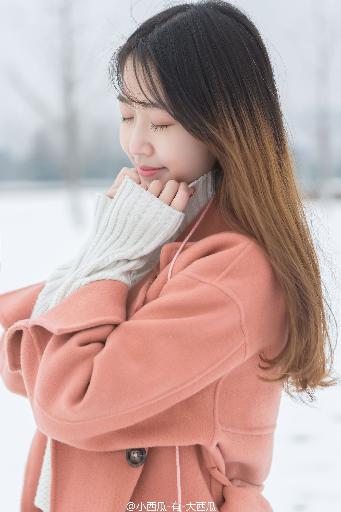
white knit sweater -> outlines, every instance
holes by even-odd
[[[80,287],[92,281],[103,279],[113,279],[122,281],[130,288],[147,274],[158,262],[162,246],[177,239],[208,202],[214,194],[214,178],[215,168],[195,180],[189,185],[195,187],[196,191],[189,200],[184,213],[180,212],[168,205],[126,176],[117,190],[113,200],[104,193],[97,193],[94,214],[94,221],[89,235],[76,257],[56,268],[48,277],[45,284],[38,297],[32,312],[31,318],[35,318],[52,307]],[[50,512],[51,464],[51,439],[48,438],[34,504],[44,512]]]

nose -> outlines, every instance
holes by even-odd
[[[138,155],[142,154],[147,156],[151,156],[153,152],[153,147],[150,141],[146,132],[146,128],[141,125],[139,125],[136,122],[134,126],[130,132],[129,143],[129,151],[131,155]]]

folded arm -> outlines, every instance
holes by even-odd
[[[125,316],[126,285],[118,281],[91,283],[75,292],[55,307],[35,320],[15,324],[7,332],[6,342],[9,365],[13,370],[22,368],[37,426],[45,434],[63,442],[86,448],[86,440],[109,433],[114,436],[116,430],[126,428],[160,413],[197,393],[243,362],[245,355],[245,341],[238,305],[218,287],[198,280],[183,272],[173,277],[164,287],[161,296],[139,309],[128,321]],[[106,449],[112,449],[110,434],[106,439]]]
[[[13,325],[7,335],[7,351],[11,368],[23,368],[33,412],[39,430],[48,436],[78,448],[101,451],[109,451],[132,446],[150,446],[192,443],[195,411],[204,393],[214,389],[218,381],[244,362],[246,353],[251,354],[250,348],[246,351],[246,333],[241,306],[220,287],[195,278],[189,269],[180,272],[165,284],[159,297],[144,306],[127,320],[126,313],[127,285],[118,281],[97,281],[82,287],[40,317]],[[271,443],[263,445],[256,439],[259,449],[254,446],[244,455],[237,479],[235,470],[225,474],[223,492],[225,501],[220,508],[220,512],[271,512],[271,507],[262,494],[263,486],[258,479],[250,477],[250,467],[262,468],[270,463],[272,448]],[[186,440],[186,426],[190,423],[191,429]],[[216,255],[211,255],[211,263],[215,263]]]
[[[0,323],[6,329],[19,320],[37,317],[55,306],[64,298],[83,286],[97,280],[120,280],[130,288],[154,267],[158,260],[161,246],[176,237],[184,218],[184,213],[176,210],[163,202],[145,190],[128,177],[124,178],[113,200],[103,193],[97,193],[92,228],[85,242],[76,256],[60,265],[44,281],[4,293],[0,295]],[[4,340],[0,338],[0,370],[4,383],[10,391],[26,396],[25,386],[20,370],[10,371],[4,352]]]
[[[0,323],[6,331],[12,325],[19,320],[29,318],[32,312],[33,308],[38,296],[46,282],[39,282],[34,284],[4,293],[0,295]],[[8,366],[8,363],[5,356],[4,345],[4,332],[0,339],[0,373],[4,383],[8,390],[12,392],[23,396],[27,395],[21,372],[19,370],[11,371]]]

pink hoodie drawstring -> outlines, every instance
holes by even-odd
[[[211,198],[211,199],[203,210],[198,219],[188,234],[185,238],[176,252],[171,262],[168,272],[167,281],[171,278],[172,269],[175,262],[184,245],[188,240],[195,230],[207,211],[214,199],[215,198]],[[181,503],[181,491],[182,493],[181,484],[180,459],[179,458],[179,446],[176,446],[176,467],[177,483],[177,487],[178,505],[182,506]]]

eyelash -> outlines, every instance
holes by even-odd
[[[152,123],[151,124],[151,129],[153,129],[155,131],[161,131],[167,128],[168,128],[169,125],[156,125]],[[124,122],[130,121],[130,120],[134,118],[129,118],[121,117],[121,121]]]

